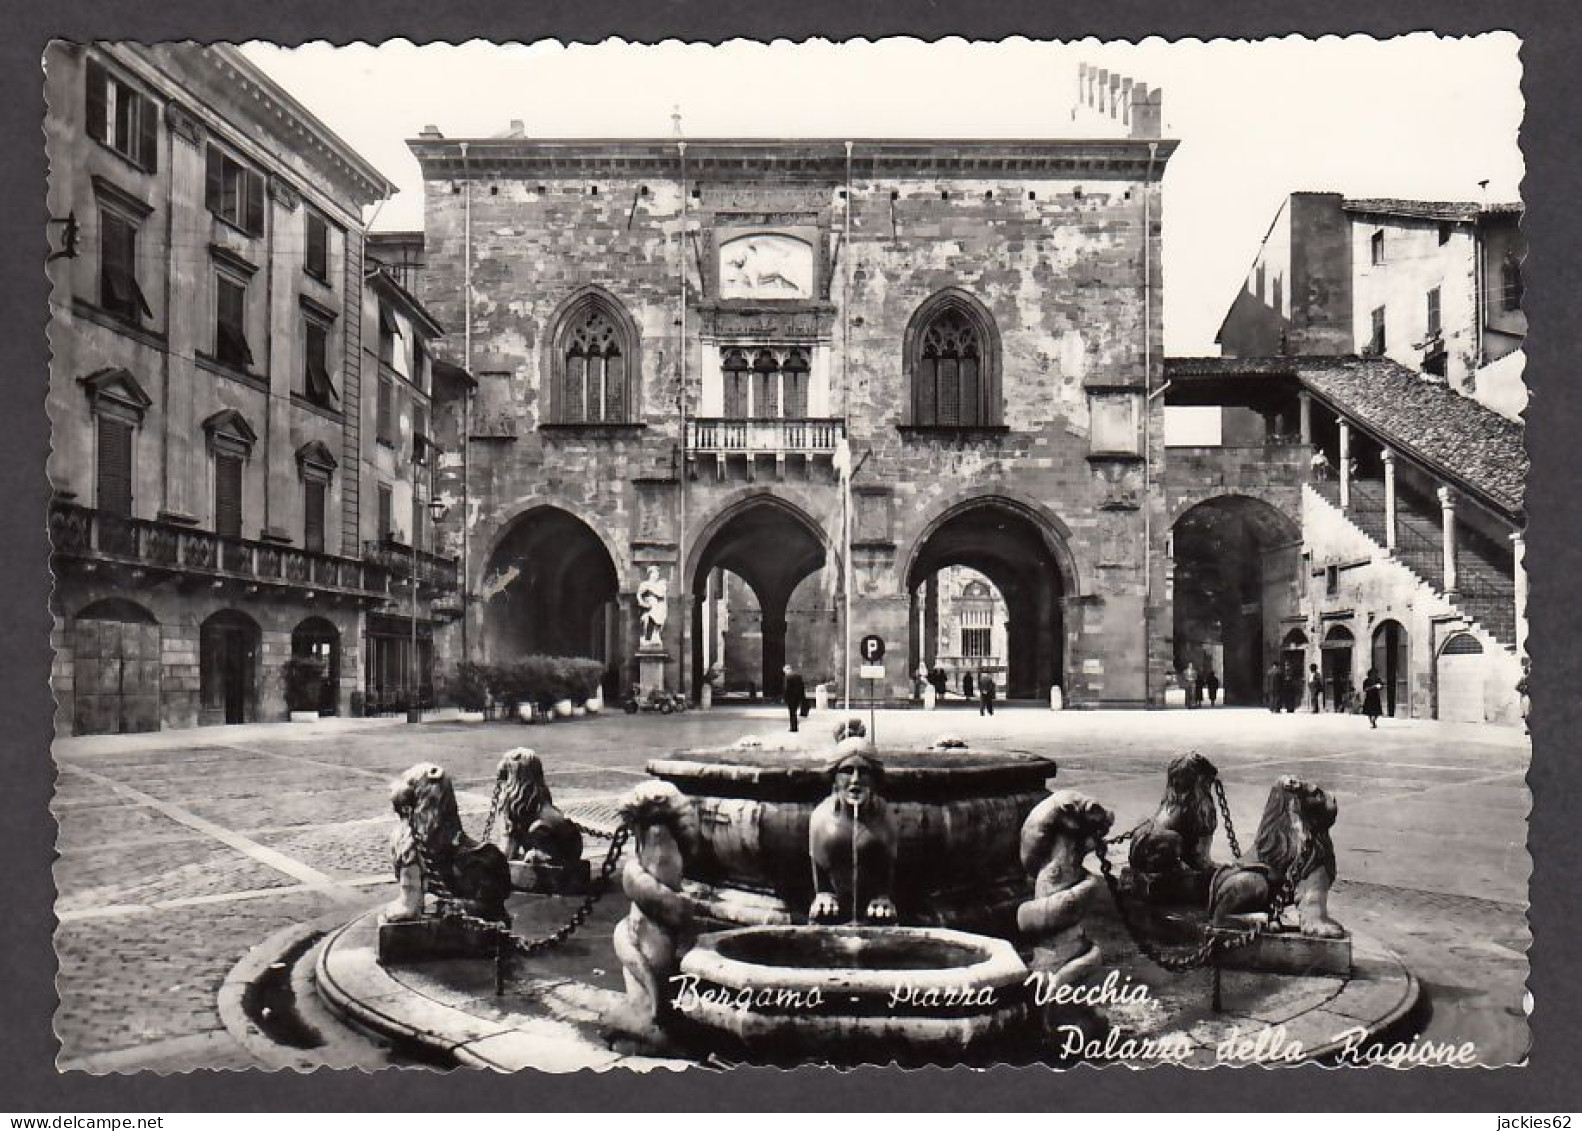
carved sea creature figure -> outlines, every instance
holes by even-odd
[[[865,738],[849,736],[837,745],[836,759],[828,767],[832,792],[815,808],[809,823],[809,845],[815,894],[808,917],[819,923],[854,917],[877,923],[895,922],[897,913],[892,897],[898,835],[887,804],[879,792],[883,782],[883,763],[872,754]],[[856,903],[862,901],[860,916]]]
[[[631,902],[629,913],[617,924],[613,938],[615,952],[622,965],[627,997],[614,1021],[619,1026],[640,1033],[667,1022],[672,1015],[672,1004],[666,988],[679,967],[680,956],[691,943],[692,921],[690,906],[681,894],[683,870],[698,841],[698,822],[693,804],[671,783],[655,781],[638,784],[621,808],[622,817],[631,827],[636,849],[622,871],[622,889]]]
[[[504,854],[496,844],[474,842],[462,829],[453,783],[444,768],[432,763],[417,763],[392,782],[390,800],[400,822],[392,840],[393,864],[399,886],[399,896],[383,909],[384,921],[413,920],[425,914],[424,894],[443,888],[464,912],[485,919],[508,922],[505,903],[511,889],[509,870]],[[425,862],[435,870],[429,876]]]
[[[1289,886],[1302,935],[1336,939],[1346,934],[1344,927],[1329,916],[1328,897],[1338,869],[1331,831],[1339,813],[1337,803],[1320,786],[1288,775],[1279,779],[1269,794],[1256,837],[1254,862],[1225,866],[1216,873],[1210,886],[1209,909],[1212,922],[1221,923],[1230,915],[1270,917],[1279,894]]]

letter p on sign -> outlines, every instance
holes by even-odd
[[[859,647],[860,655],[864,661],[871,664],[880,661],[885,653],[885,641],[877,635],[870,634],[862,638]]]

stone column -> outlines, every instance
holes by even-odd
[[[1527,592],[1527,581],[1525,573],[1525,541],[1523,532],[1518,532],[1511,535],[1514,555],[1514,586],[1516,653],[1519,660],[1526,655],[1526,644],[1528,625],[1526,614]]]
[[[1443,585],[1443,591],[1453,599],[1457,587],[1455,518],[1456,498],[1455,492],[1451,488],[1441,486],[1437,492],[1442,509]]]
[[[1382,455],[1384,474],[1385,512],[1385,526],[1386,548],[1392,552],[1396,549],[1397,539],[1397,523],[1395,477],[1395,454],[1390,448],[1383,448]]]
[[[1299,431],[1301,444],[1305,447],[1311,445],[1312,441],[1311,414],[1311,396],[1305,389],[1299,392]]]
[[[1339,426],[1339,454],[1338,458],[1339,498],[1341,510],[1345,510],[1349,507],[1350,485],[1350,430],[1348,422],[1343,419],[1338,422]]]

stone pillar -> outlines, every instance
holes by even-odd
[[[937,573],[929,575],[924,584],[922,659],[931,672],[937,658],[939,628],[938,624],[939,610],[939,577]]]
[[[1385,512],[1385,526],[1386,548],[1393,552],[1397,544],[1397,526],[1395,464],[1395,454],[1390,448],[1383,448],[1382,455],[1384,474]]]
[[[1527,581],[1525,573],[1525,541],[1523,532],[1518,532],[1511,535],[1514,555],[1514,586],[1516,653],[1519,659],[1525,657],[1528,626],[1526,614],[1527,594]]]
[[[1451,488],[1441,486],[1437,492],[1442,510],[1443,589],[1447,596],[1454,597],[1457,586],[1455,517],[1456,499],[1455,493]]]
[[[1300,441],[1303,446],[1310,446],[1312,442],[1311,411],[1311,396],[1305,389],[1299,392],[1299,427]]]
[[[1343,419],[1339,422],[1339,448],[1338,467],[1340,508],[1345,511],[1349,506],[1350,486],[1350,430],[1348,422]]]

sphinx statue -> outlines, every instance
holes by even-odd
[[[853,736],[838,742],[835,759],[828,768],[832,790],[813,811],[809,825],[809,846],[815,895],[808,914],[812,921],[826,923],[855,918],[874,923],[895,923],[897,915],[892,896],[898,835],[887,805],[879,791],[883,782],[883,766],[863,737]]]
[[[622,889],[632,904],[627,915],[617,924],[613,938],[615,952],[623,967],[626,997],[610,1021],[618,1027],[637,1034],[649,1034],[668,1023],[674,1013],[667,986],[679,967],[680,957],[691,943],[692,917],[690,906],[681,893],[684,865],[698,843],[697,817],[692,803],[671,783],[655,781],[638,784],[620,809],[622,819],[631,826],[635,849],[622,871]]]
[[[501,810],[505,820],[506,856],[511,865],[513,885],[522,891],[567,892],[588,883],[589,865],[582,857],[583,842],[580,830],[555,806],[539,756],[529,748],[515,748],[502,756],[497,771]]]

